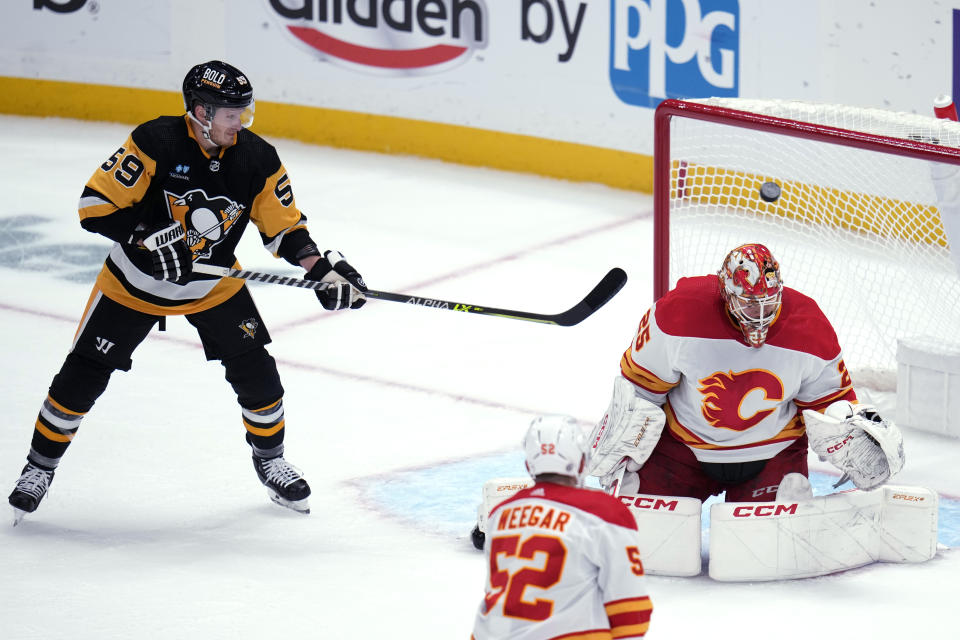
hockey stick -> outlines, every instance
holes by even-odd
[[[622,486],[622,482],[626,471],[628,459],[630,458],[624,457],[617,465],[612,472],[614,478],[610,485],[606,488],[606,492],[614,497],[619,497]]]
[[[411,304],[438,309],[442,309],[564,326],[572,326],[581,322],[594,313],[620,291],[627,281],[626,273],[618,267],[610,270],[604,277],[587,295],[584,299],[566,311],[556,314],[543,314],[481,306],[444,300],[420,297],[370,289],[363,292],[367,298]],[[328,285],[322,282],[259,272],[234,269],[198,263],[194,263],[193,272],[317,290],[325,290]]]

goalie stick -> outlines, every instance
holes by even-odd
[[[597,285],[578,303],[566,311],[556,314],[544,314],[482,306],[477,305],[369,289],[363,292],[366,298],[411,304],[430,308],[441,309],[563,326],[573,326],[581,322],[594,313],[620,291],[627,281],[627,275],[621,268],[615,267],[609,271]],[[327,289],[327,283],[273,274],[194,263],[193,272],[317,290]]]

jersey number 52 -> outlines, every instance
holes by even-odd
[[[490,543],[490,578],[491,588],[485,597],[485,610],[488,614],[503,596],[503,612],[505,616],[540,621],[547,619],[552,613],[554,601],[547,599],[524,600],[525,590],[528,586],[546,590],[560,581],[564,567],[567,551],[562,541],[558,537],[533,535],[523,539],[518,535],[493,538]],[[499,567],[499,556],[515,557],[522,560],[534,560],[538,554],[544,554],[546,559],[537,563],[541,568],[526,565],[511,572]]]

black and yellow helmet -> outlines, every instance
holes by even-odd
[[[198,104],[215,109],[219,107],[246,108],[253,104],[253,92],[251,83],[239,69],[222,61],[214,60],[193,66],[184,78],[182,90],[185,109],[189,113]]]

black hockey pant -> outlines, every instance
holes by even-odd
[[[131,309],[108,298],[95,288],[79,326],[72,348],[51,384],[36,421],[29,458],[34,463],[54,469],[75,435],[82,419],[105,390],[113,370],[130,371],[132,353],[161,318]],[[228,300],[208,310],[184,316],[198,331],[207,360],[220,360],[225,370],[225,377],[236,393],[248,442],[259,457],[273,457],[282,454],[284,437],[283,390],[274,360],[265,349],[271,338],[245,286]],[[176,393],[177,377],[174,370],[156,394]],[[130,415],[141,415],[143,407],[138,407]]]

